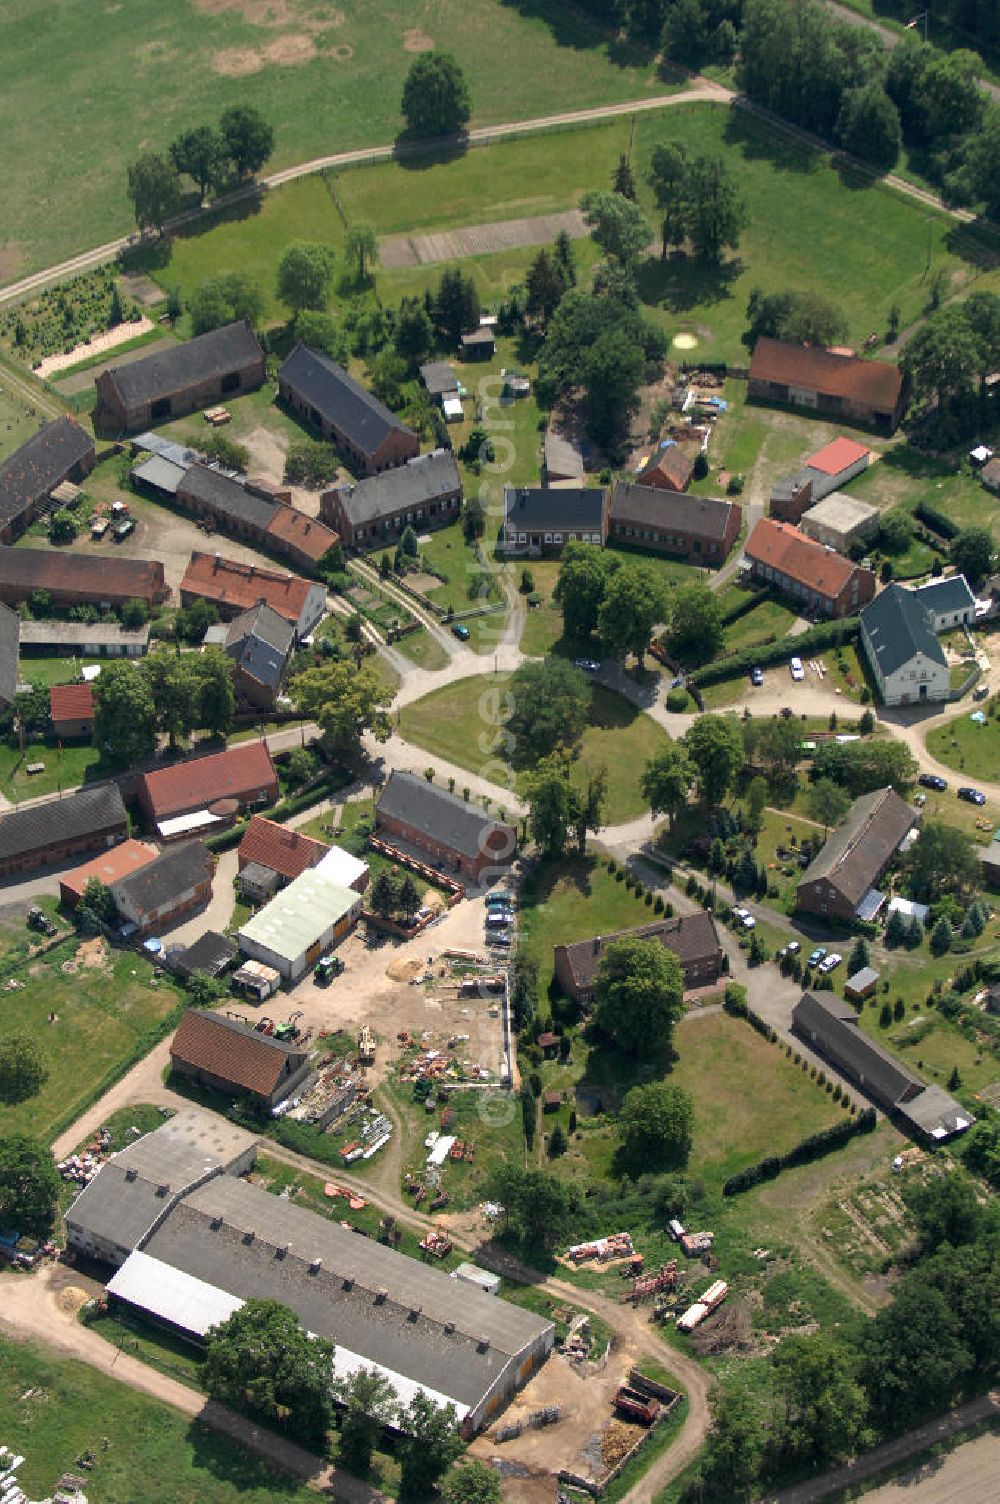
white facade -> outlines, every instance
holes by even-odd
[[[296,625],[296,630],[299,640],[309,635],[323,618],[326,608],[326,587],[318,583],[311,584]]]
[[[361,894],[334,882],[313,867],[302,873],[244,925],[239,932],[240,947],[246,955],[276,969],[287,984],[298,981],[327,949],[346,935],[361,916]]]
[[[887,676],[881,673],[875,653],[870,648],[862,628],[862,636],[866,651],[866,657],[878,685],[881,701],[887,705],[904,705],[923,701],[942,702],[948,699],[950,688],[950,677],[947,665],[935,662],[922,653],[917,653],[903,665]]]

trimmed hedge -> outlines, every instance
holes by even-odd
[[[280,823],[310,808],[350,782],[350,775],[340,770],[332,770],[305,790],[281,800],[271,806],[263,806],[253,809],[248,817],[238,819],[233,826],[217,835],[203,838],[205,844],[210,851],[217,853],[230,849],[241,841],[246,831],[250,816],[257,814]]]
[[[761,590],[749,590],[732,605],[721,612],[721,618],[723,625],[728,625],[740,619],[755,609],[761,604],[773,598],[773,591],[768,588]]]
[[[914,509],[914,515],[930,529],[944,539],[949,542],[956,537],[960,529],[955,522],[931,503],[922,500]]]
[[[689,685],[693,688],[708,685],[746,673],[754,666],[764,667],[788,661],[793,656],[808,657],[813,653],[853,641],[858,636],[859,618],[855,616],[818,624],[795,636],[781,638],[769,644],[762,644],[719,659],[693,672],[689,677]]]
[[[780,1157],[770,1156],[729,1178],[723,1186],[723,1197],[731,1197],[766,1180],[774,1179],[783,1169],[811,1162],[840,1147],[858,1134],[874,1131],[878,1116],[873,1108],[867,1106],[856,1115],[809,1136]]]

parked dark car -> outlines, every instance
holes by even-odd
[[[987,802],[985,794],[972,787],[964,786],[957,789],[957,797],[962,800],[977,806],[983,806]]]
[[[917,782],[920,786],[926,788],[941,792],[945,791],[948,787],[947,780],[937,775],[928,773],[923,773],[919,775]]]

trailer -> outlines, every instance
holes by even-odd
[[[658,1417],[660,1409],[659,1402],[635,1389],[623,1385],[618,1388],[613,1400],[614,1408],[626,1419],[648,1426],[653,1424]]]
[[[719,1280],[713,1283],[696,1302],[685,1311],[677,1321],[677,1330],[685,1332],[690,1332],[703,1322],[728,1296],[728,1285],[725,1281]]]

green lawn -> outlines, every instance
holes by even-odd
[[[17,394],[9,390],[3,379],[3,370],[0,364],[0,462],[29,438],[40,426],[40,416],[29,411],[29,404]]]
[[[164,1019],[177,1007],[181,995],[168,980],[153,980],[153,969],[147,960],[131,951],[111,951],[103,968],[76,967],[77,940],[72,937],[25,964],[22,944],[27,935],[20,910],[11,912],[0,936],[0,957],[6,973],[25,985],[7,994],[0,1029],[2,1035],[23,1030],[35,1037],[50,1073],[39,1094],[16,1106],[0,1106],[0,1132],[26,1131],[47,1142],[78,1115],[79,1104],[98,1092],[102,1082],[144,1046],[149,1048]],[[49,1012],[57,1014],[57,1022],[48,1023]]]
[[[971,720],[969,711],[928,732],[926,740],[928,751],[938,760],[968,778],[996,781],[1000,775],[1000,721],[995,716],[982,725]]]
[[[80,678],[84,667],[94,666],[100,661],[73,655],[65,656],[30,656],[22,655],[19,661],[18,677],[21,681],[48,686],[77,682]]]
[[[759,604],[750,611],[727,626],[725,632],[725,651],[735,652],[782,637],[789,631],[797,618],[797,613],[780,601],[762,598]]]
[[[82,1363],[59,1357],[40,1345],[18,1343],[0,1337],[0,1431],[7,1446],[27,1459],[17,1479],[33,1498],[49,1497],[62,1471],[79,1472],[75,1459],[82,1453],[94,1452],[98,1460],[87,1478],[87,1495],[96,1504],[141,1500],[151,1504],[305,1504],[316,1494],[247,1455],[243,1447]],[[104,1436],[111,1442],[107,1452],[101,1447]]]
[[[0,744],[0,791],[11,802],[72,789],[86,782],[106,777],[111,769],[102,765],[99,750],[91,743],[64,743],[60,749],[56,738],[49,736],[40,744],[27,743],[23,757],[16,746]],[[44,771],[33,774],[27,773],[27,767],[39,762],[44,764]]]
[[[584,779],[587,768],[606,763],[609,772],[606,823],[615,824],[638,817],[646,809],[637,786],[637,772],[668,738],[659,726],[619,695],[601,686],[594,686],[590,720],[583,736],[574,776]],[[442,687],[400,711],[399,726],[401,736],[429,752],[476,773],[495,760],[489,750],[493,735],[488,720],[484,720],[483,697],[503,693],[510,680],[485,674]],[[512,771],[514,789],[523,789],[526,773]],[[492,781],[497,781],[494,768],[489,769]]]
[[[196,0],[133,0],[119,11],[78,6],[69,0],[40,0],[6,9],[0,37],[4,81],[0,126],[9,157],[20,169],[6,197],[3,227],[11,277],[132,228],[124,180],[126,163],[141,150],[164,149],[178,132],[235,104],[256,106],[275,127],[276,149],[271,171],[321,154],[392,141],[400,129],[399,101],[406,72],[425,36],[456,53],[469,77],[476,125],[541,116],[556,111],[668,91],[649,62],[561,0],[548,0],[538,12],[484,0],[474,6],[443,0],[418,15],[384,0],[343,11],[314,0],[294,0],[263,10],[251,4],[221,6]],[[72,120],[77,128],[72,141],[58,140],[49,126],[56,120]],[[144,105],[153,96],[159,101],[153,130]],[[419,196],[420,173],[415,170],[409,193]],[[517,57],[517,68],[497,66],[497,59]]]
[[[975,476],[960,470],[956,464],[945,459],[922,454],[901,441],[886,449],[880,461],[850,483],[850,493],[865,502],[885,508],[900,506],[912,511],[923,502],[942,512],[958,527],[982,526],[997,531],[997,502]],[[903,559],[904,570],[908,568],[916,544]]]
[[[367,862],[373,879],[383,870],[398,872],[402,870],[399,865],[368,846],[368,837],[374,825],[371,799],[352,800],[344,805],[339,821],[335,823],[332,811],[318,816],[301,827],[302,832],[322,841],[333,842]],[[418,877],[415,882],[422,893],[437,891],[436,886]]]

